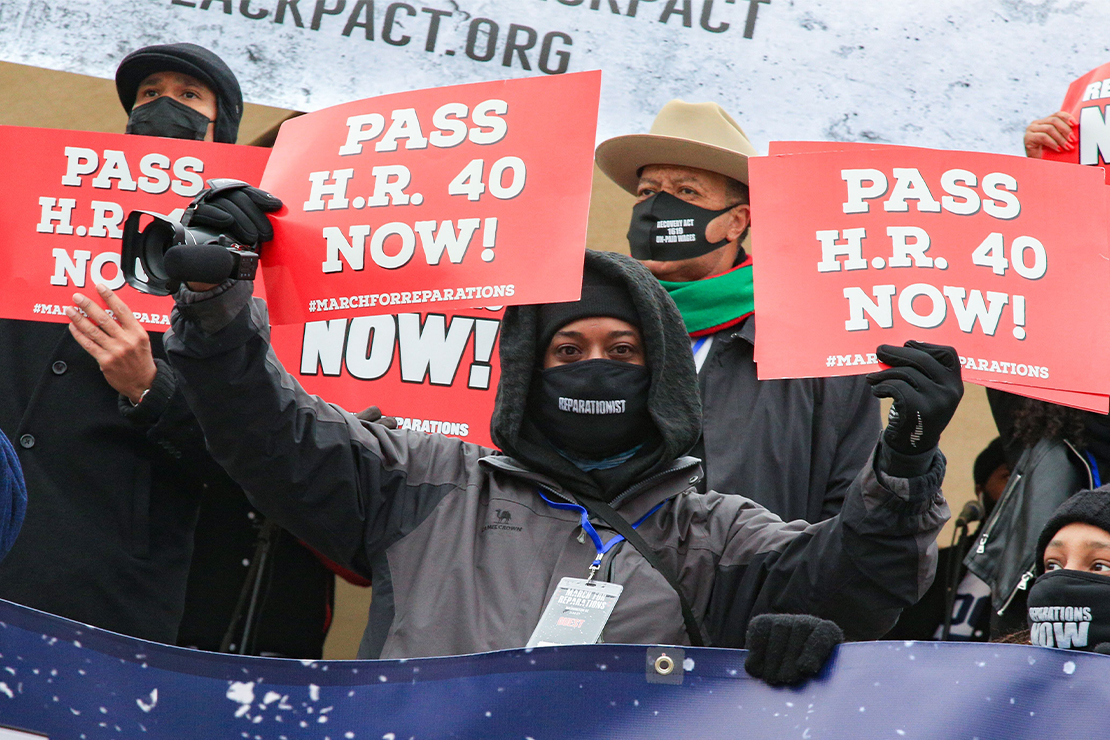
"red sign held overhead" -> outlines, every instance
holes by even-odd
[[[103,283],[116,290],[146,328],[163,332],[168,325],[173,298],[146,295],[126,286],[119,266],[123,223],[132,210],[145,210],[178,217],[210,177],[232,177],[254,183],[259,182],[270,150],[259,148],[142,136],[0,126],[0,179],[8,185],[0,204],[0,318],[68,322],[63,310],[77,290],[92,294],[95,283]]]
[[[1088,72],[1070,85],[1060,109],[1070,113],[1076,122],[1073,131],[1077,136],[1077,145],[1069,151],[1054,151],[1046,146],[1043,151],[1043,159],[1060,162],[1106,167],[1110,159],[1110,120],[1107,116],[1107,105],[1110,101],[1110,62]],[[1110,169],[1106,169],[1106,182],[1110,184]]]
[[[482,83],[395,94],[336,106],[283,123],[262,184],[286,203],[274,219],[276,237],[262,258],[273,322],[282,324],[403,311],[453,311],[479,306],[574,300],[579,294],[592,173],[600,72]]]
[[[986,384],[1004,383],[1020,394],[1022,387],[1104,395],[1110,390],[1109,348],[1088,338],[1101,335],[1110,313],[1101,296],[1108,279],[1105,187],[1099,171],[1009,156],[861,144],[842,151],[815,151],[820,145],[802,144],[810,153],[771,156],[751,160],[753,211],[759,215],[759,229],[754,232],[756,305],[759,317],[756,356],[760,378],[837,376],[878,370],[874,347],[914,339],[956,346],[967,381]],[[778,152],[793,148],[789,143],[771,148]]]

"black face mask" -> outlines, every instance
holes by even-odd
[[[1031,644],[1047,647],[1069,648],[1090,651],[1102,643],[1110,643],[1110,576],[1075,570],[1053,570],[1037,578],[1028,594],[1028,621],[1031,631]]]
[[[645,366],[612,360],[596,359],[582,361],[543,370],[539,389],[533,393],[531,406],[536,425],[558,448],[595,460],[630,450],[645,440],[653,427],[647,404],[651,373]]]
[[[677,261],[701,256],[726,245],[729,241],[725,239],[714,243],[707,241],[706,228],[711,221],[740,204],[734,204],[723,209],[714,211],[691,204],[665,192],[659,192],[636,205],[633,209],[632,219],[627,236],[632,256],[639,260]]]
[[[204,140],[211,121],[201,113],[167,96],[161,96],[151,102],[132,109],[125,132],[131,134],[191,140]]]

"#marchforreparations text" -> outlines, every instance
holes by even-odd
[[[414,291],[371,293],[309,300],[309,312],[311,313],[382,306],[392,306],[466,300],[482,300],[513,297],[515,293],[515,284],[491,285]]]
[[[1050,377],[1050,369],[1044,366],[1006,361],[960,356],[960,364],[964,370],[1023,377],[1046,379]],[[875,353],[849,353],[845,354],[829,354],[826,359],[826,367],[830,368],[849,367],[861,367],[878,366],[879,362]]]
[[[141,324],[147,325],[170,326],[170,318],[168,314],[163,314],[140,312],[133,312],[134,318]],[[35,314],[48,315],[65,316],[65,306],[51,303],[35,303],[32,312]],[[106,309],[106,313],[114,318],[114,313]]]

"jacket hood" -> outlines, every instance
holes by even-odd
[[[651,379],[648,401],[649,411],[661,441],[639,478],[687,453],[701,435],[701,399],[688,333],[674,302],[651,273],[637,261],[625,255],[587,250],[585,254],[585,269],[624,284],[639,315],[641,332]],[[528,401],[541,355],[538,305],[508,307],[503,318],[499,349],[501,373],[491,425],[491,437],[502,451],[578,492],[597,486],[596,482],[542,441],[527,417]]]

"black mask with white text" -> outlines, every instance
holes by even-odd
[[[131,134],[191,140],[204,140],[211,121],[203,114],[169,97],[163,95],[150,102],[132,109],[125,132]]]
[[[740,204],[734,204],[720,210],[710,210],[692,204],[665,192],[659,192],[634,206],[630,226],[627,236],[632,256],[638,260],[678,261],[701,256],[724,246],[729,242],[726,238],[716,242],[708,242],[705,231],[711,221]]]
[[[567,450],[590,459],[600,459],[631,449],[645,440],[653,429],[647,403],[651,376],[646,366],[605,359],[581,361],[546,369],[540,375],[540,386],[533,395],[531,406],[535,424],[548,439],[560,449]]]
[[[1110,576],[1080,570],[1054,570],[1037,577],[1030,589],[1027,600],[1031,645],[1093,651],[1097,645],[1110,642]]]

